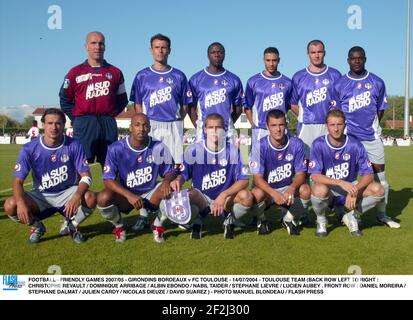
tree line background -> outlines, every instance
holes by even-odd
[[[383,129],[383,135],[387,136],[402,137],[403,135],[403,128],[399,129],[393,129],[386,127],[386,120],[403,120],[404,116],[404,97],[400,96],[391,96],[387,98],[389,107],[385,112],[382,120],[381,125]],[[0,135],[7,134],[9,135],[13,133],[25,133],[31,128],[34,117],[30,115],[24,118],[23,122],[20,122],[6,115],[0,113]],[[290,130],[295,133],[297,122],[296,116],[289,112],[288,114],[289,126]],[[128,130],[124,130],[120,129],[119,132],[121,134],[126,134]],[[412,106],[413,99],[409,99],[409,105]],[[133,106],[131,103],[127,108],[132,108]],[[412,115],[413,111],[411,108],[409,114]]]

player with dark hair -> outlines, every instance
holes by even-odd
[[[29,130],[26,135],[26,138],[30,138],[31,142],[34,138],[35,140],[39,135],[40,134],[37,121],[35,120],[32,121],[32,126]]]
[[[88,161],[91,163],[96,160],[103,165],[105,160],[107,150],[107,146],[118,139],[118,132],[115,118],[126,106],[128,102],[127,95],[125,89],[123,73],[117,68],[104,60],[105,44],[105,36],[100,32],[95,31],[88,33],[86,38],[85,47],[88,53],[88,57],[86,61],[81,64],[74,67],[68,72],[59,93],[61,108],[72,121],[75,139],[79,139],[84,147]]]
[[[245,91],[245,100],[244,111],[253,128],[253,140],[254,142],[267,135],[268,135],[266,117],[269,111],[277,109],[287,113],[290,108],[290,101],[292,90],[292,83],[290,79],[278,71],[278,66],[281,60],[278,49],[274,47],[269,47],[264,50],[264,56],[263,58],[265,70],[253,76],[248,80]]]
[[[317,224],[316,235],[320,237],[327,237],[327,219],[324,213],[329,205],[340,205],[345,207],[348,212],[339,218],[348,228],[353,236],[362,236],[357,220],[359,214],[364,213],[378,204],[384,202],[384,188],[380,183],[374,182],[373,170],[365,149],[361,143],[353,137],[345,134],[346,118],[342,110],[334,109],[327,113],[326,120],[328,135],[317,138],[312,144],[310,161],[308,171],[313,182],[311,200],[314,211],[317,217]],[[361,176],[360,180],[356,181],[359,174]]]
[[[6,214],[13,220],[31,226],[31,234],[28,240],[30,244],[38,243],[42,235],[46,232],[46,228],[41,221],[57,212],[66,217],[68,232],[76,243],[85,242],[85,237],[78,231],[78,226],[85,218],[91,214],[96,204],[96,197],[94,193],[88,190],[92,182],[88,164],[82,146],[79,142],[64,135],[65,116],[60,109],[51,108],[46,110],[41,119],[44,129],[44,135],[24,145],[20,153],[14,169],[13,196],[7,199],[4,205]],[[23,188],[24,181],[31,170],[32,171],[33,181],[33,189],[25,192]]]
[[[269,135],[262,138],[253,145],[250,160],[250,169],[254,177],[255,186],[252,191],[256,205],[253,206],[253,211],[258,218],[257,231],[258,235],[264,235],[269,233],[269,228],[267,220],[264,213],[266,207],[274,203],[282,208],[283,215],[282,224],[290,235],[299,235],[296,221],[306,212],[310,202],[311,191],[309,185],[305,183],[307,167],[306,165],[304,143],[298,138],[289,136],[285,134],[286,125],[286,117],[283,111],[275,109],[268,112],[266,117],[267,127]]]
[[[381,132],[380,121],[383,117],[384,111],[388,106],[387,101],[387,96],[384,81],[376,75],[370,72],[365,69],[366,57],[365,51],[362,47],[356,46],[349,49],[347,61],[350,69],[348,73],[339,79],[335,84],[335,97],[338,107],[346,114],[347,122],[347,131],[348,135],[360,141],[364,146],[367,152],[369,160],[371,161],[375,175],[375,180],[379,182],[383,185],[385,192],[385,202],[379,202],[376,208],[377,209],[376,216],[377,221],[391,228],[400,228],[400,224],[392,220],[386,213],[386,205],[388,201],[389,187],[385,174],[385,158],[384,147],[381,137]]]
[[[208,52],[209,66],[198,72],[191,77],[189,81],[190,86],[193,97],[193,101],[190,106],[190,115],[192,122],[197,129],[197,140],[199,141],[203,138],[204,126],[206,117],[212,113],[217,113],[222,115],[224,120],[224,128],[228,135],[232,140],[235,136],[234,124],[242,112],[243,98],[243,90],[240,78],[224,68],[223,64],[225,57],[225,47],[216,41],[208,46]]]
[[[128,213],[134,209],[138,210],[144,208],[156,214],[162,200],[171,194],[170,183],[175,177],[174,163],[167,147],[161,142],[153,139],[149,135],[151,128],[149,119],[144,113],[137,113],[132,117],[130,127],[130,135],[124,139],[118,141],[109,146],[108,152],[105,164],[103,177],[105,188],[98,196],[98,207],[104,219],[114,224],[113,234],[116,242],[121,243],[126,240],[126,230],[121,213]],[[155,242],[164,242],[164,230],[161,217],[156,217],[152,227]],[[141,217],[146,225],[148,224],[147,217]],[[158,176],[165,179],[161,182],[157,182]]]
[[[142,112],[148,115],[151,123],[151,136],[165,144],[171,152],[176,164],[182,163],[183,147],[183,120],[188,111],[188,105],[192,100],[192,95],[189,89],[189,85],[185,74],[181,71],[168,65],[168,58],[171,51],[171,42],[169,38],[161,34],[156,34],[151,39],[151,46],[150,51],[153,57],[153,65],[144,69],[139,71],[136,75],[131,89],[130,100],[134,102],[136,112]]]
[[[182,187],[183,183],[192,179],[192,187],[189,191],[192,215],[194,217],[198,216],[193,223],[191,239],[200,239],[202,235],[202,224],[209,213],[224,217],[224,237],[228,239],[234,238],[235,221],[247,213],[248,209],[252,206],[252,196],[247,189],[249,178],[244,168],[239,149],[233,144],[228,142],[226,138],[224,119],[220,114],[213,113],[206,116],[204,124],[204,132],[206,140],[198,142],[190,146],[184,153],[184,160],[181,174],[171,184],[172,190],[179,191]]]

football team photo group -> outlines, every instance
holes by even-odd
[[[238,235],[253,229],[258,237],[271,237],[275,210],[282,212],[276,222],[284,229],[285,237],[298,236],[306,228],[313,230],[314,236],[334,242],[329,226],[333,215],[337,223],[347,229],[349,238],[362,236],[366,216],[375,216],[376,228],[400,229],[400,223],[393,218],[397,213],[387,211],[390,187],[385,168],[385,151],[381,136],[380,122],[388,106],[385,82],[377,75],[367,69],[367,54],[363,47],[355,45],[346,51],[348,69],[343,73],[325,63],[326,47],[322,40],[310,40],[307,45],[307,67],[296,72],[290,79],[278,69],[282,53],[275,47],[262,48],[263,70],[251,76],[244,85],[237,75],[224,67],[225,46],[216,41],[206,47],[208,66],[188,78],[185,73],[168,64],[172,39],[162,34],[152,36],[149,43],[154,64],[137,72],[128,95],[122,71],[105,60],[105,35],[93,30],[86,35],[85,44],[87,59],[67,72],[59,92],[60,108],[47,108],[41,118],[42,133],[24,145],[20,151],[13,172],[12,195],[4,201],[4,211],[15,224],[14,233],[28,232],[27,243],[42,246],[45,233],[71,237],[76,244],[83,244],[89,235],[82,231],[82,224],[92,215],[101,215],[101,221],[111,225],[114,241],[121,244],[129,240],[128,232],[151,231],[153,240],[158,243],[168,242],[168,227],[177,225],[187,233],[187,241],[201,242],[206,240],[211,219],[219,221],[224,242],[236,242]],[[251,125],[251,145],[245,153],[236,141],[239,134],[234,125],[243,112]],[[120,139],[115,117],[125,109],[130,101],[134,105],[128,135]],[[194,144],[184,145],[184,119],[187,115],[196,129]],[[44,221],[58,213],[64,218],[59,230],[47,230]],[[66,118],[73,124],[73,138],[65,134]],[[291,115],[298,118],[297,128],[288,127],[288,119]],[[134,210],[140,212],[128,226],[125,218]],[[91,174],[91,163],[97,163],[102,175]],[[98,191],[90,189],[100,178],[104,187]],[[31,172],[33,187],[25,190],[25,182]]]

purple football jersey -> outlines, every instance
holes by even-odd
[[[326,66],[325,70],[319,73],[313,73],[307,68],[299,71],[292,77],[293,87],[293,91],[291,100],[291,104],[299,105],[300,109],[300,113],[299,122],[306,124],[324,124],[325,120],[326,114],[331,108],[335,107],[332,95],[334,82],[342,76],[339,71],[333,68]]]
[[[172,68],[166,71],[158,71],[149,67],[138,72],[133,83],[130,96],[130,100],[142,105],[143,111],[150,119],[158,121],[167,122],[181,120],[180,109],[183,105],[187,105],[192,102],[192,96],[185,74],[178,69]]]
[[[223,116],[225,123],[225,131],[228,127],[229,121],[231,115],[232,107],[243,106],[243,90],[241,81],[239,77],[227,70],[226,70],[218,74],[209,73],[205,68],[191,77],[189,81],[191,91],[193,95],[193,104],[197,106],[198,110],[198,118],[204,122],[207,115],[213,113],[217,113]]]
[[[166,174],[170,172],[174,173],[174,165],[171,154],[165,145],[161,142],[150,138],[148,145],[144,148],[140,150],[134,149],[130,143],[130,135],[124,139],[117,141],[109,146],[107,155],[104,167],[103,180],[114,180],[119,178],[121,185],[131,191],[137,194],[141,194],[153,190],[157,184],[158,175],[163,178]]]
[[[192,178],[192,185],[213,200],[217,198],[219,194],[230,187],[239,180],[248,180],[247,169],[243,164],[239,149],[232,144],[226,142],[226,146],[216,153],[207,148],[203,140],[190,146],[185,152],[183,165],[180,171],[186,182]]]
[[[378,112],[384,110],[388,107],[385,85],[382,79],[375,75],[368,72],[365,76],[358,78],[351,77],[349,74],[342,76],[335,84],[334,97],[337,103],[337,107],[341,109],[346,114],[347,124],[347,133],[361,141],[372,141],[380,138],[381,130],[378,117]]]
[[[307,167],[305,157],[305,152],[304,143],[299,138],[286,136],[287,142],[283,148],[277,148],[271,144],[270,136],[266,136],[261,139],[253,146],[253,150],[251,153],[249,166],[252,174],[262,174],[264,179],[271,187],[276,189],[291,185],[295,174],[299,172],[307,172]]]
[[[373,170],[364,147],[361,143],[354,138],[347,136],[345,141],[341,147],[335,147],[331,145],[328,139],[328,135],[317,138],[311,146],[310,161],[308,171],[310,174],[315,173],[320,173],[332,179],[339,180],[344,180],[348,182],[352,182],[356,180],[358,175],[362,176],[366,175],[373,174]]]
[[[245,95],[245,109],[252,109],[253,115],[254,127],[257,128],[266,129],[266,117],[268,112],[274,109],[278,109],[286,113],[287,113],[290,108],[290,102],[292,91],[292,83],[289,78],[281,74],[277,77],[269,77],[262,73],[258,73],[249,79],[246,86]]]
[[[55,147],[50,147],[45,145],[43,135],[39,138],[31,141],[23,146],[14,169],[14,176],[24,180],[31,170],[33,178],[33,188],[43,193],[51,194],[60,192],[78,184],[80,174],[89,170],[89,166],[82,146],[78,140],[65,136],[62,145]]]

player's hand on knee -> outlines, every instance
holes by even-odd
[[[160,187],[160,190],[162,194],[163,199],[165,199],[169,197],[171,195],[172,191],[171,186],[170,188],[170,183],[162,183]]]
[[[356,208],[357,200],[357,196],[355,197],[348,195],[346,196],[345,207],[350,210],[354,210]]]
[[[277,205],[282,205],[286,203],[287,201],[287,200],[284,194],[281,194],[281,193],[274,190],[275,191],[273,195],[272,196],[272,197],[274,201]]]
[[[76,194],[74,194],[72,198],[67,202],[63,210],[66,216],[66,217],[70,219],[77,211],[78,209],[81,204],[81,197]]]
[[[17,215],[20,221],[25,224],[30,224],[32,219],[32,217],[29,208],[24,201],[20,203],[17,203]]]
[[[143,208],[144,205],[143,200],[140,196],[134,194],[128,197],[127,198],[128,202],[136,209],[139,209]]]
[[[170,187],[173,191],[178,192],[180,192],[181,188],[181,186],[180,182],[176,179],[170,182]]]
[[[346,191],[349,195],[353,197],[357,197],[358,193],[358,189],[357,186],[352,183],[345,181],[342,180],[340,184],[340,187]]]
[[[221,193],[215,200],[212,207],[212,212],[214,216],[217,216],[221,215],[224,210],[226,200],[227,196],[225,194]]]

